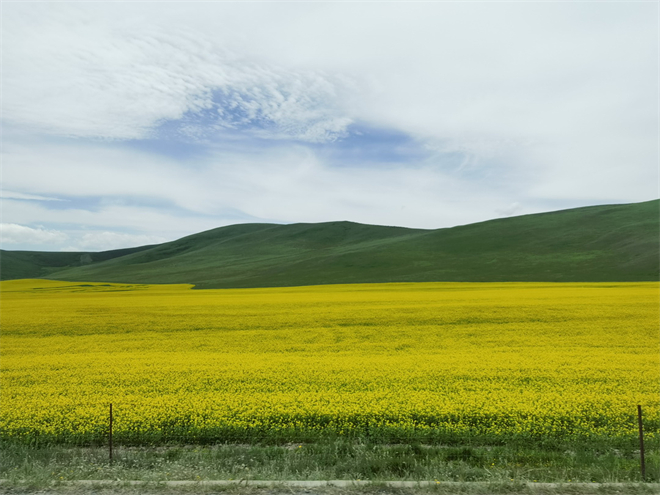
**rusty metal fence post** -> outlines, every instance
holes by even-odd
[[[108,439],[109,443],[109,460],[111,464],[113,460],[113,410],[112,403],[110,403],[109,408],[109,435]]]
[[[638,415],[639,436],[640,446],[640,459],[641,475],[642,481],[646,481],[645,470],[645,458],[644,445],[643,430],[642,409],[642,405],[637,405]]]

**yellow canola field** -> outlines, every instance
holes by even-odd
[[[197,291],[186,285],[141,285],[22,280],[1,282],[1,436],[7,438],[81,442],[100,441],[107,432],[108,403],[114,404],[116,439],[126,442],[302,441],[340,434],[386,441],[448,441],[467,438],[635,438],[637,404],[643,405],[648,439],[657,438],[660,415],[659,292],[657,283],[445,283],[377,284]]]

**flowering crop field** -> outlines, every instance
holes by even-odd
[[[643,405],[647,440],[657,439],[660,422],[659,292],[657,283],[436,283],[341,285],[269,289],[193,290],[187,285],[148,285],[81,283],[37,280],[2,281],[1,399],[0,424],[2,439],[72,443],[101,443],[108,431],[108,404],[113,403],[115,440],[126,444],[297,441],[342,437],[388,442],[414,441],[458,443],[473,438],[495,442],[517,439],[604,439],[632,443],[637,435],[636,405]]]

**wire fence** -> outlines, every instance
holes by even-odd
[[[387,436],[377,428],[364,428],[357,433],[348,434],[333,430],[331,423],[326,430],[319,429],[313,434],[303,428],[265,428],[257,425],[243,424],[241,428],[219,427],[214,431],[201,431],[194,423],[159,424],[151,430],[136,430],[122,425],[121,416],[127,411],[116,404],[106,404],[106,409],[91,435],[79,437],[75,444],[95,446],[97,451],[106,449],[106,459],[110,464],[125,461],[127,452],[133,449],[160,452],[164,449],[191,451],[200,446],[217,449],[222,446],[236,458],[251,457],[244,453],[255,445],[267,448],[278,448],[285,455],[293,456],[332,457],[338,462],[350,463],[361,457],[361,470],[375,476],[406,476],[423,464],[460,464],[487,472],[502,471],[503,466],[532,470],[549,466],[565,466],[586,465],[643,481],[660,481],[660,450],[653,425],[649,446],[645,434],[644,410],[640,404],[636,408],[637,439],[628,434],[625,441],[605,438],[580,440],[561,438],[549,438],[542,435],[488,436],[475,434],[451,435],[427,427]],[[38,443],[39,436],[30,439]]]

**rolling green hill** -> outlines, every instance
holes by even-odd
[[[588,207],[495,220],[446,229],[426,230],[376,226],[345,222],[282,225],[264,224],[245,224],[218,228],[159,245],[98,253],[60,253],[1,251],[1,279],[38,278],[83,281],[150,283],[193,283],[198,288],[259,287],[354,283],[426,281],[636,281],[659,280],[660,200],[641,203]]]
[[[12,251],[0,250],[0,280],[5,280],[27,278],[42,278],[51,272],[76,266],[83,266],[87,264],[96,263],[152,248],[154,246],[143,246],[139,247],[115,250],[96,253],[82,252],[45,252],[23,251]]]

